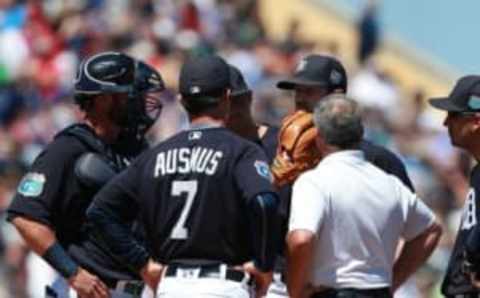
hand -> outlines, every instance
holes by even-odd
[[[478,276],[476,272],[472,272],[469,274],[471,283],[475,288],[480,289],[480,279],[479,281]]]
[[[269,286],[273,279],[273,272],[271,271],[267,272],[263,272],[256,268],[253,262],[248,262],[244,264],[243,264],[242,268],[243,270],[251,275],[255,282],[255,287],[256,297],[262,297],[266,295]]]
[[[91,274],[87,271],[81,268],[80,267],[76,274],[69,278],[68,281],[69,285],[77,292],[79,298],[87,298],[85,297],[94,298],[110,298],[109,290],[105,284],[96,276]]]
[[[165,267],[161,264],[154,261],[150,259],[145,266],[141,269],[140,274],[146,285],[148,286],[155,292],[161,280],[162,274]]]

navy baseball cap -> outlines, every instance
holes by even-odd
[[[180,93],[184,96],[199,97],[222,91],[230,88],[230,70],[229,66],[221,57],[214,55],[205,55],[207,56],[194,57],[185,62],[180,71],[179,88]]]
[[[288,79],[282,80],[277,83],[277,88],[290,90],[299,85],[304,86],[319,87],[328,88],[329,90],[340,89],[346,91],[347,87],[347,77],[345,69],[341,63],[338,60],[331,56],[321,55],[309,55],[301,60],[297,66],[294,75]]]
[[[229,65],[230,69],[230,76],[231,92],[231,96],[239,96],[249,94],[252,92],[248,86],[240,70],[234,66],[233,65]]]
[[[454,112],[463,112],[480,111],[480,76],[476,75],[469,75],[460,78],[455,85],[453,89],[448,97],[438,98],[433,98],[428,101],[435,108],[447,111]]]

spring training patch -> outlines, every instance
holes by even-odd
[[[267,163],[263,161],[256,160],[254,164],[255,167],[258,174],[263,177],[269,180],[270,181],[272,181],[272,175],[271,175],[269,167]]]
[[[24,196],[29,197],[36,197],[40,195],[43,191],[46,180],[45,175],[39,173],[35,173],[31,172],[32,173],[27,173],[22,179],[18,187],[17,191]]]

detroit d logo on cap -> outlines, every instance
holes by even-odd
[[[190,87],[190,93],[192,94],[196,94],[200,93],[201,90],[199,86],[194,86]]]
[[[338,84],[342,81],[343,77],[341,73],[336,70],[332,70],[330,76],[330,80],[332,84]]]
[[[307,65],[307,61],[306,59],[302,59],[298,64],[295,71],[296,73],[301,72],[305,69]]]

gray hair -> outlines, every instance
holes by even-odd
[[[363,138],[364,129],[358,104],[353,100],[347,97],[343,94],[333,94],[324,98],[317,103],[314,110],[314,121],[316,128],[327,144],[335,146],[341,149],[347,149],[354,148]]]

